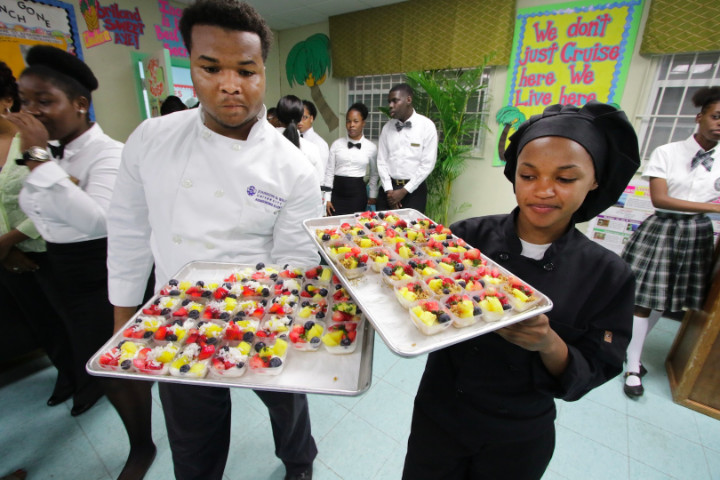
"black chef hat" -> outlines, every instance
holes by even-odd
[[[589,192],[585,200],[573,217],[575,222],[588,221],[615,203],[640,165],[640,158],[636,133],[624,112],[610,105],[596,101],[590,101],[581,108],[571,105],[562,105],[558,104],[547,107],[542,114],[532,116],[528,121],[524,122],[512,136],[505,152],[506,165],[504,171],[505,176],[514,184],[518,157],[523,147],[529,142],[540,137],[555,136],[571,139],[584,147],[590,155],[593,161],[598,188]]]
[[[60,83],[63,90],[70,95],[74,93],[84,96],[91,100],[90,93],[98,88],[98,82],[92,71],[83,61],[72,54],[60,49],[51,46],[41,45],[36,45],[29,50],[26,56],[26,62],[28,67],[22,74],[35,74],[53,79]]]

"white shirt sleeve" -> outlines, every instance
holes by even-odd
[[[389,158],[389,148],[386,133],[389,123],[384,126],[380,136],[376,162],[378,174],[383,188],[386,192],[392,190],[392,184],[387,162]]]
[[[143,124],[130,136],[122,154],[122,160],[108,214],[108,255],[109,293],[111,304],[118,306],[135,306],[141,303],[149,274],[152,268],[153,258],[150,247],[150,237],[151,231],[145,194],[139,171],[139,161],[142,155],[141,148],[142,142]]]
[[[338,141],[334,142],[330,148],[327,165],[325,170],[323,183],[322,185],[331,189],[333,188],[335,172],[336,158],[337,146],[340,141],[339,139]]]
[[[423,133],[422,150],[420,162],[415,173],[404,187],[411,194],[430,174],[435,166],[437,155],[437,150],[438,140],[437,131],[433,123],[429,121],[430,125]]]
[[[368,156],[369,166],[369,178],[368,182],[369,188],[369,198],[377,198],[379,191],[379,184],[378,186],[379,176],[377,164],[377,149],[372,142],[368,141],[368,144],[373,146],[372,153]]]

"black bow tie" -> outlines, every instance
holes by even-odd
[[[50,150],[53,157],[58,159],[62,159],[64,155],[64,145],[61,145],[63,144],[57,146],[52,144],[48,144],[48,146]]]
[[[409,121],[404,122],[398,121],[396,124],[396,128],[398,132],[402,130],[404,128],[410,128],[412,127],[412,123]]]
[[[713,161],[714,161],[713,156],[714,149],[707,151],[699,150],[694,157],[691,162],[691,169],[696,168],[698,164],[702,164],[708,172],[712,169]]]
[[[354,147],[361,149],[361,143],[354,143],[349,141],[348,144],[348,148],[350,149]]]

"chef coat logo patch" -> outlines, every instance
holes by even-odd
[[[254,186],[249,186],[247,189],[247,193],[249,196],[253,196],[256,194],[256,190]]]
[[[718,178],[717,178],[714,184],[714,187],[715,191],[720,191],[720,177]]]
[[[264,204],[279,210],[283,207],[286,201],[285,199],[275,194],[265,191],[256,188],[252,186],[248,188],[248,194],[255,197],[253,201]],[[249,192],[252,188],[252,194]]]

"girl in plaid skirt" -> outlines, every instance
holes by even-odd
[[[636,277],[635,309],[632,339],[628,348],[624,392],[630,398],[644,394],[641,378],[646,372],[640,361],[645,338],[663,312],[702,308],[707,288],[713,254],[713,230],[710,219],[704,213],[720,213],[720,204],[712,203],[720,194],[720,168],[715,161],[720,155],[716,147],[720,138],[720,87],[705,87],[696,92],[691,101],[701,110],[696,116],[697,132],[685,140],[658,147],[652,154],[643,174],[643,178],[649,178],[651,199],[656,212],[645,221],[632,236],[624,248],[622,256],[630,265]]]

